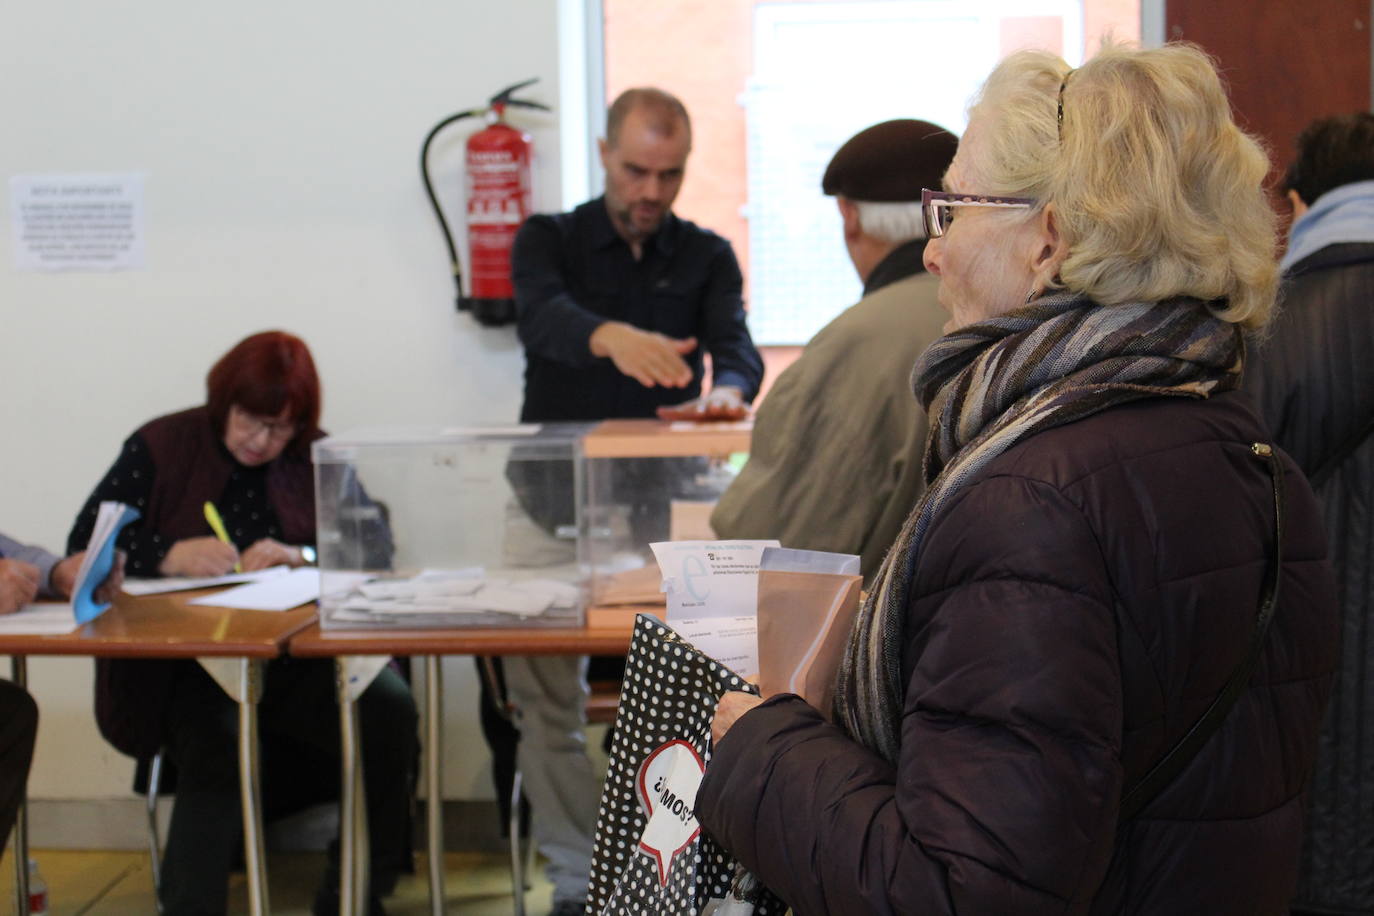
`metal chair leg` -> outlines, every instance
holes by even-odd
[[[515,916],[525,916],[525,896],[528,885],[523,852],[521,842],[520,818],[522,790],[522,773],[518,767],[514,771],[510,804],[509,833],[512,876],[512,892]]]
[[[27,791],[26,784],[21,793],[13,830],[13,842],[12,853],[15,872],[15,881],[14,885],[16,914],[29,912],[30,898],[28,863],[29,845]],[[14,683],[21,688],[27,688],[27,656],[15,655],[11,657],[12,678]],[[4,843],[4,837],[0,835],[0,844]]]
[[[512,890],[515,916],[525,916],[525,895],[529,887],[528,875],[532,872],[532,852],[534,845],[532,837],[529,842],[531,854],[531,863],[528,867],[521,843],[521,824],[522,774],[517,763],[514,773],[510,798],[508,830],[510,841],[510,852],[512,875]],[[481,673],[501,715],[508,721],[514,724],[518,719],[518,712],[497,676],[492,658],[485,656],[480,659]]]
[[[537,846],[534,840],[532,829],[524,839],[525,868],[523,889],[526,893],[531,889],[533,877],[535,873]]]
[[[157,818],[157,805],[161,782],[164,752],[159,750],[150,761],[146,797],[146,808],[148,827],[149,854],[157,911],[160,915],[164,911],[161,898],[160,859],[160,834]]]

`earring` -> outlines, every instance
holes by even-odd
[[[1027,295],[1025,300],[1025,304],[1029,304],[1040,295],[1040,290],[1033,286],[1032,286]]]

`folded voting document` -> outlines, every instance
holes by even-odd
[[[94,591],[109,575],[113,568],[115,557],[115,541],[122,528],[139,517],[140,512],[120,502],[105,501],[100,504],[95,525],[74,583],[71,603],[77,623],[84,624],[94,619],[110,607],[110,602],[98,604],[94,601]]]

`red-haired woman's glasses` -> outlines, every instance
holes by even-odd
[[[230,420],[237,425],[248,437],[253,438],[264,432],[273,440],[280,442],[293,439],[300,429],[299,424],[275,418],[266,418],[250,413],[236,405],[232,405]]]

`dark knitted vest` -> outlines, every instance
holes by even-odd
[[[137,430],[148,449],[156,472],[151,493],[140,523],[146,531],[159,533],[168,542],[213,534],[203,514],[204,502],[219,499],[235,467],[203,406],[157,418]],[[119,751],[142,760],[153,756],[165,743],[167,701],[178,671],[196,662],[168,660],[96,659],[95,715],[102,735]],[[286,450],[267,467],[267,492],[287,544],[315,542],[315,511],[313,469],[308,456]]]
[[[137,431],[146,444],[157,472],[143,522],[146,530],[160,534],[167,542],[213,534],[203,515],[203,503],[219,499],[235,467],[203,406],[154,419]],[[315,538],[315,513],[313,471],[308,455],[293,454],[289,449],[267,467],[268,498],[277,515],[287,544],[313,543]],[[239,544],[241,550],[251,545]]]

